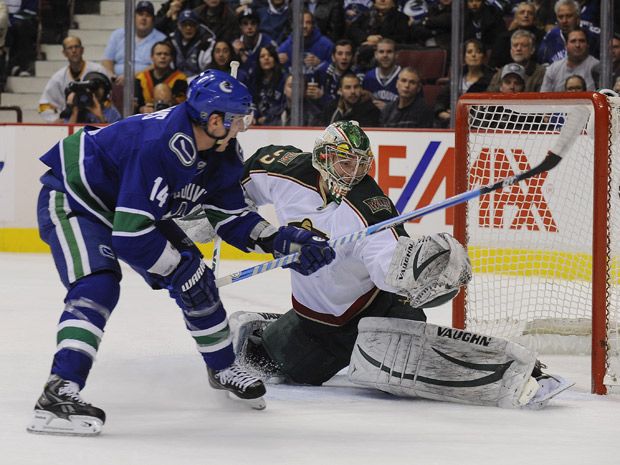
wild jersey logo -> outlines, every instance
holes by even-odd
[[[175,153],[179,160],[183,165],[188,167],[193,165],[196,161],[197,151],[192,138],[185,134],[177,131],[172,137],[169,142],[169,147],[172,152]]]
[[[428,384],[458,388],[467,388],[479,386],[489,385],[500,381],[507,370],[515,360],[510,360],[504,363],[498,364],[478,364],[458,359],[447,354],[435,348],[431,348],[437,355],[454,364],[463,367],[476,371],[491,372],[489,375],[478,378],[463,380],[448,380],[429,378],[415,373],[401,373],[373,358],[358,345],[356,345],[359,352],[366,361],[372,365],[387,373],[392,377],[399,379],[403,379],[414,380]]]
[[[375,196],[377,197],[372,197],[363,201],[370,209],[372,214],[375,214],[382,210],[386,210],[388,213],[392,213],[391,202],[387,197],[383,196]]]

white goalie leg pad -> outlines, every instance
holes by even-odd
[[[416,240],[405,237],[400,237],[387,272],[385,282],[407,296],[411,299],[411,305],[418,308],[431,307],[443,304],[453,298],[462,286],[471,280],[471,265],[466,250],[454,237],[447,233],[440,233],[422,237]]]
[[[412,320],[367,317],[360,320],[359,332],[352,355],[348,373],[349,379],[354,383],[374,388],[400,396],[423,398],[469,404],[497,406],[507,408],[516,408],[525,405],[537,391],[538,385],[531,376],[537,355],[521,345],[502,339]]]

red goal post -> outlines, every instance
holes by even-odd
[[[620,246],[620,201],[618,193],[620,166],[620,99],[593,92],[573,93],[465,94],[459,100],[456,116],[455,152],[456,192],[460,193],[529,168],[542,160],[574,106],[586,106],[591,113],[586,129],[559,165],[551,171],[516,185],[483,196],[475,201],[455,207],[454,236],[467,246],[474,270],[473,282],[453,301],[453,326],[512,339],[541,352],[570,353],[591,352],[592,393],[605,394],[608,386],[619,384],[620,362],[618,338],[618,250]]]

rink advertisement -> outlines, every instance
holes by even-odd
[[[401,212],[409,211],[453,195],[454,176],[453,159],[454,133],[445,131],[425,131],[380,129],[367,131],[376,157],[371,173]],[[37,238],[35,205],[40,186],[38,180],[45,168],[37,159],[56,142],[73,132],[74,128],[68,126],[6,125],[0,127],[3,142],[1,152],[5,164],[0,174],[0,251],[46,251],[46,246]],[[268,145],[292,144],[306,151],[311,151],[315,140],[322,131],[318,129],[290,129],[280,128],[258,129],[253,128],[239,136],[246,158],[250,156],[260,147]],[[452,210],[446,210],[423,218],[405,226],[413,234],[423,234],[439,230],[452,231]],[[233,257],[245,255],[231,247],[224,250],[224,256]],[[268,210],[265,214],[271,221],[275,219]]]

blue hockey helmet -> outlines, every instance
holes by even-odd
[[[234,117],[249,115],[252,111],[252,97],[246,86],[230,75],[224,72],[216,70],[206,70],[196,77],[190,84],[187,95],[187,110],[191,120],[201,126],[206,126],[212,113],[221,113],[224,117],[224,125],[228,130]]]

